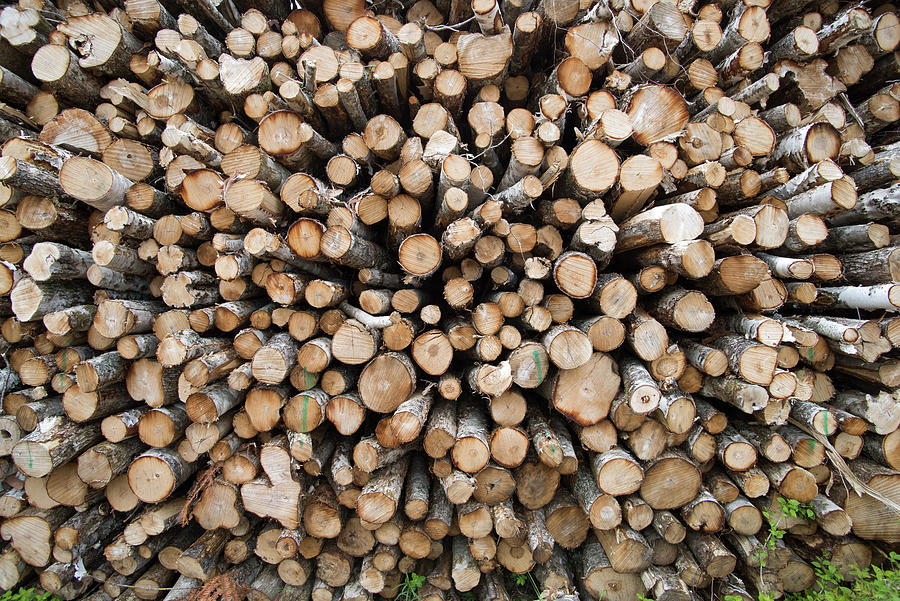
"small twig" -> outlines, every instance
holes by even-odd
[[[475,16],[473,16],[465,20],[454,25],[427,25],[424,21],[421,23],[424,28],[428,30],[435,31],[441,31],[448,30],[452,31],[459,32],[461,27],[475,20]]]
[[[846,109],[851,115],[856,123],[862,128],[865,129],[865,126],[861,118],[849,100],[845,92],[841,92],[839,95],[840,100]]]
[[[790,423],[808,434],[825,447],[827,456],[838,472],[853,491],[859,496],[867,494],[877,500],[896,513],[900,515],[900,504],[862,482],[852,471],[838,452],[825,437],[795,419],[789,419]]]

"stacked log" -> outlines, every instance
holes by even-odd
[[[236,0],[37,3],[21,0],[0,10],[0,286],[2,290],[0,397],[0,589],[35,582],[61,600],[176,599],[225,575],[247,595],[269,600],[362,601],[396,598],[405,573],[425,576],[421,599],[447,601],[470,592],[480,601],[504,601],[513,590],[506,573],[531,573],[543,599],[664,599],[781,597],[814,584],[813,561],[826,553],[841,572],[867,566],[900,539],[900,319],[900,246],[894,234],[900,215],[900,83],[900,23],[892,6],[746,0],[711,2],[418,1],[385,5],[323,0],[292,10],[286,2]],[[760,566],[766,514],[787,532]],[[783,497],[807,504],[816,520],[780,513]]]

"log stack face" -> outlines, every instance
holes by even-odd
[[[508,600],[506,572],[533,574],[543,598],[632,600],[637,595],[680,601],[710,594],[776,598],[814,584],[813,561],[825,552],[843,569],[876,561],[882,546],[900,543],[900,240],[900,83],[900,24],[892,6],[746,0],[711,2],[420,0],[369,9],[363,1],[316,0],[295,11],[281,0],[19,2],[0,10],[0,472],[0,590],[34,581],[62,600],[175,599],[224,572],[261,600],[365,601],[395,598],[404,573],[424,574],[423,601],[450,601],[469,591],[480,601]],[[782,497],[808,504],[817,519],[783,518],[785,536],[762,569],[755,554],[768,532],[763,514],[778,515]]]

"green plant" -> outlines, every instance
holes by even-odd
[[[526,587],[529,583],[536,596],[534,601],[544,601],[543,596],[531,572],[524,574],[513,574],[513,580],[518,587]]]
[[[419,601],[419,593],[425,582],[425,576],[419,575],[414,572],[404,574],[404,580],[395,588],[398,590],[397,601]]]
[[[778,541],[782,539],[787,532],[780,527],[783,518],[788,517],[815,520],[815,513],[809,503],[802,503],[795,499],[790,499],[782,497],[777,497],[779,508],[779,515],[774,515],[767,509],[763,509],[762,513],[768,528],[767,534],[761,546],[752,553],[759,565],[761,582],[763,570],[766,566],[769,553],[775,550]],[[758,601],[772,601],[774,596],[768,591],[760,591],[758,595]]]
[[[787,499],[783,497],[777,497],[780,513],[774,517],[768,509],[763,509],[762,514],[766,521],[768,532],[766,538],[763,542],[763,546],[754,552],[754,556],[760,564],[760,569],[764,569],[769,552],[774,550],[778,540],[782,539],[787,532],[779,527],[784,516],[811,520],[815,520],[815,513],[809,503],[802,503],[794,499]]]
[[[9,590],[4,593],[0,598],[0,601],[59,601],[48,592],[39,590],[32,588],[25,589],[20,587],[17,591]]]
[[[809,503],[802,503],[795,499],[787,499],[783,497],[777,497],[781,509],[782,515],[787,516],[811,520],[815,520],[816,518],[814,511]]]
[[[888,557],[888,567],[873,566],[864,569],[854,566],[848,571],[855,581],[846,584],[839,569],[826,558],[820,558],[812,562],[816,576],[816,584],[808,590],[798,593],[790,593],[785,596],[785,601],[900,601],[900,555],[892,551]]]
[[[786,531],[779,528],[778,525],[782,516],[774,517],[767,509],[763,509],[762,514],[766,521],[768,529],[768,533],[761,546],[754,551],[753,556],[759,564],[761,573],[765,567],[769,553],[775,549],[778,540],[781,540],[786,533]]]

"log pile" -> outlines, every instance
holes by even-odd
[[[892,4],[763,0],[534,0],[310,0],[298,8],[279,0],[18,1],[0,10],[0,336],[0,536],[0,589],[34,581],[64,601],[176,599],[223,573],[258,600],[366,601],[395,598],[405,573],[425,575],[421,601],[507,601],[511,574],[532,573],[544,599],[673,600],[797,592],[814,584],[811,562],[825,553],[846,574],[900,542],[900,240],[900,83],[900,22]],[[758,552],[782,497],[810,505],[816,520],[780,515],[786,534],[761,567]]]

